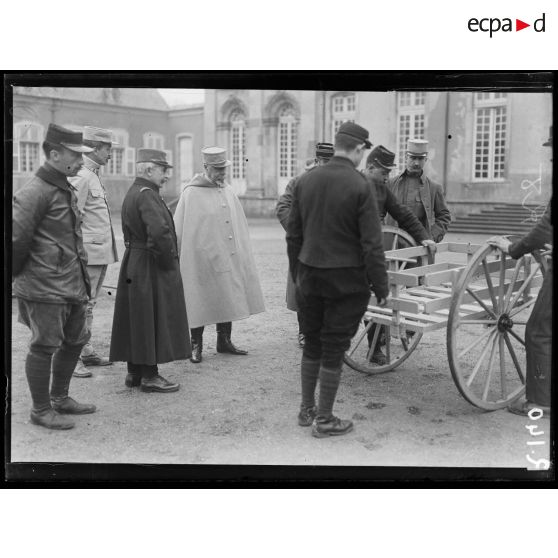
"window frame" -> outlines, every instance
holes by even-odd
[[[501,183],[507,181],[509,138],[509,98],[505,92],[491,92],[475,92],[473,98],[473,135],[471,169],[471,181],[474,183]],[[479,117],[481,111],[486,111],[489,116],[488,131],[488,167],[487,176],[476,176],[477,170],[477,152],[479,144],[477,135],[479,128]],[[498,115],[498,111],[502,111],[503,117],[504,130],[501,133],[500,139],[503,143],[502,149],[503,163],[502,176],[495,177],[496,142],[497,140],[496,119]],[[481,98],[480,95],[488,95],[488,98]]]
[[[12,166],[12,172],[18,174],[29,175],[34,173],[45,161],[45,157],[42,148],[42,144],[44,141],[44,127],[39,123],[34,121],[24,120],[13,124],[13,143]],[[37,168],[27,171],[21,170],[21,151],[20,144],[25,143],[37,144],[38,148]],[[21,130],[27,127],[27,130],[35,130],[34,138],[25,138],[27,131],[22,134]]]
[[[332,95],[330,100],[331,128],[331,136],[333,139],[342,123],[349,122],[355,122],[356,118],[356,112],[357,100],[355,92],[343,92]],[[336,105],[340,105],[340,110],[336,108]],[[351,108],[348,107],[352,104]]]
[[[408,139],[412,138],[421,139],[426,139],[427,122],[426,105],[426,92],[420,91],[402,91],[397,93],[397,114],[396,159],[399,173],[405,169],[405,158],[406,146]],[[409,117],[409,132],[408,136],[404,137],[401,132],[402,118]],[[403,103],[403,99],[408,99],[410,103]],[[417,128],[422,128],[422,132],[416,132]],[[417,122],[422,119],[421,123]]]

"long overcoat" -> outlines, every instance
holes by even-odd
[[[276,215],[285,231],[287,230],[289,215],[292,204],[293,192],[301,175],[299,175],[290,180],[286,187],[285,191],[280,197],[276,206]],[[287,273],[286,298],[286,304],[288,309],[292,311],[298,312],[299,308],[296,299],[296,287],[293,280],[290,268]]]
[[[172,214],[160,196],[156,185],[142,178],[137,178],[124,198],[122,209],[122,227],[126,248],[122,262],[118,282],[112,331],[110,360],[150,365],[188,358],[191,354],[189,330],[178,259],[177,243]]]
[[[248,225],[242,206],[229,185],[219,187],[202,175],[196,175],[184,189],[178,202],[174,215],[186,305],[190,326],[194,328],[206,325],[243,319],[265,310],[263,295],[250,243]]]

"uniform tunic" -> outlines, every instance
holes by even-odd
[[[98,174],[100,166],[84,154],[84,165],[76,177],[69,180],[76,189],[77,204],[82,214],[82,223],[83,243],[88,255],[88,265],[107,265],[118,261],[118,256],[111,218],[104,187]]]
[[[157,186],[144,178],[136,178],[124,199],[122,207],[122,227],[126,248],[119,275],[113,322],[110,352],[110,359],[114,361],[125,361],[137,364],[150,365],[188,358],[191,354],[188,325],[178,258],[177,242],[172,215],[160,196]]]
[[[451,221],[451,215],[445,201],[441,185],[431,180],[423,174],[417,178],[409,176],[406,170],[389,183],[389,187],[398,202],[408,206],[420,220],[432,240],[440,243],[446,233]],[[387,218],[385,224],[396,225],[395,219]],[[416,187],[418,182],[420,186]]]

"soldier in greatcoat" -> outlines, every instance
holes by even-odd
[[[231,342],[232,321],[243,319],[265,310],[263,296],[251,247],[247,221],[239,199],[225,180],[226,169],[231,163],[226,158],[225,149],[218,147],[207,147],[202,150],[204,173],[196,175],[185,187],[178,202],[174,217],[177,232],[180,263],[192,340],[192,362],[199,363],[202,359],[203,333],[205,325],[217,324],[217,352],[243,356],[248,352],[237,347]]]
[[[158,192],[168,180],[168,169],[173,167],[167,162],[165,152],[151,149],[139,149],[137,160],[137,177],[125,196],[122,207],[122,227],[126,249],[122,262],[117,289],[110,352],[110,359],[114,361],[127,361],[128,373],[124,384],[129,387],[140,386],[143,392],[172,392],[179,390],[179,384],[170,382],[158,374],[157,364],[188,358],[191,353],[188,324],[178,259],[177,240],[171,213]]]

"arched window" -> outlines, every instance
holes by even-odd
[[[279,154],[279,178],[288,180],[296,175],[297,169],[297,130],[297,121],[295,109],[290,103],[283,106],[279,113],[278,132],[279,140],[278,144]]]
[[[13,151],[13,172],[28,173],[34,173],[39,167],[43,158],[41,154],[41,145],[44,140],[44,128],[40,124],[27,121],[22,122],[18,122],[14,124]]]
[[[230,135],[230,140],[232,164],[231,175],[232,180],[244,180],[245,176],[246,147],[245,134],[245,118],[243,113],[237,110],[231,114],[230,120],[231,124]]]
[[[354,122],[356,117],[356,95],[353,93],[343,93],[333,96],[331,100],[332,104],[332,138],[334,138],[340,126],[345,122]]]

